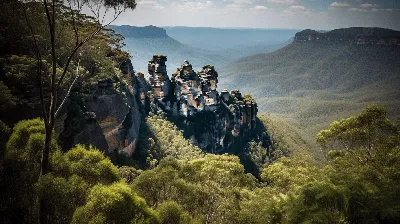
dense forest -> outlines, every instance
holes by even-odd
[[[389,119],[385,108],[371,104],[361,112],[351,117],[333,122],[316,136],[322,158],[317,158],[307,150],[308,144],[294,130],[266,115],[259,115],[258,120],[268,131],[270,143],[267,147],[253,141],[246,143],[242,150],[244,155],[214,154],[204,152],[185,137],[181,130],[163,114],[149,114],[142,120],[137,148],[132,157],[118,151],[106,152],[92,146],[78,144],[66,149],[66,138],[60,134],[59,122],[65,111],[78,106],[63,107],[63,102],[96,91],[99,80],[109,79],[113,81],[112,91],[126,99],[125,89],[129,81],[121,71],[121,67],[131,56],[122,50],[124,38],[102,25],[101,17],[90,17],[73,10],[73,5],[66,6],[60,2],[52,1],[43,6],[43,2],[8,0],[1,2],[0,33],[0,146],[0,222],[5,223],[367,223],[400,223],[400,121]],[[105,1],[103,5],[113,10],[134,9],[136,4],[132,1]],[[249,161],[255,166],[251,173],[247,167]],[[80,125],[75,125],[69,131],[76,132]],[[44,159],[47,148],[48,160]],[[71,1],[79,6],[78,1]],[[96,1],[90,3],[103,4]]]

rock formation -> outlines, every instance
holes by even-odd
[[[152,108],[154,113],[161,109],[176,119],[181,121],[181,127],[184,131],[185,135],[192,140],[195,144],[208,151],[215,152],[223,151],[228,148],[235,142],[235,138],[245,136],[249,132],[255,129],[257,110],[257,105],[253,99],[249,96],[243,97],[239,90],[234,90],[230,92],[224,90],[220,95],[217,90],[218,78],[218,74],[213,66],[209,65],[204,66],[201,71],[196,73],[191,64],[185,60],[181,67],[173,74],[170,81],[165,71],[165,66],[166,56],[154,55],[153,60],[149,62],[149,73],[152,90],[149,98],[154,99]],[[154,67],[160,68],[160,72],[155,72]]]
[[[144,116],[140,99],[141,96],[145,96],[148,90],[148,86],[142,75],[135,76],[131,63],[127,62],[121,66],[122,80],[117,78],[98,81],[97,90],[88,93],[76,92],[71,93],[68,105],[57,126],[60,140],[64,149],[68,149],[77,144],[93,145],[99,149],[109,153],[115,150],[126,152],[128,155],[132,155],[135,150],[141,122]]]
[[[205,65],[200,72],[195,72],[191,64],[186,60],[169,79],[166,68],[167,57],[162,55],[154,55],[148,63],[148,80],[144,79],[146,75],[140,72],[135,73],[130,62],[123,63],[121,67],[121,75],[99,81],[96,89],[88,93],[76,92],[71,94],[69,102],[57,127],[64,150],[70,148],[76,144],[92,145],[110,154],[113,150],[123,151],[129,155],[134,153],[138,139],[142,120],[150,113],[158,113],[162,112],[175,121],[178,126],[184,131],[184,135],[204,150],[211,152],[223,152],[228,150],[240,139],[246,138],[256,128],[257,103],[248,95],[242,96],[239,90],[233,90],[229,92],[225,90],[220,93],[217,91],[218,73],[212,65]]]

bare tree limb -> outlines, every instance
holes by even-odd
[[[56,118],[60,110],[66,101],[69,96],[70,93],[72,88],[76,81],[79,77],[79,65],[80,61],[78,61],[78,63],[76,71],[76,76],[69,88],[65,97],[62,102],[58,108],[55,113]]]

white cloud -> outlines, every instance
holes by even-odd
[[[281,4],[292,5],[299,4],[297,3],[301,0],[267,0],[267,2],[277,4]]]
[[[342,8],[349,7],[350,5],[349,3],[343,2],[333,2],[330,6],[330,7],[337,8]]]
[[[137,7],[140,8],[148,8],[159,9],[163,9],[164,7],[164,6],[160,4],[156,1],[152,0],[140,0],[142,1],[137,1]]]
[[[235,4],[245,4],[249,5],[252,4],[252,0],[233,0],[231,1]]]
[[[204,10],[210,8],[214,6],[213,2],[209,0],[202,0],[198,1],[187,1],[179,3],[172,3],[171,6],[180,9],[197,11],[198,10]]]
[[[255,9],[252,6],[252,1],[250,0],[231,0],[232,3],[228,4],[225,5],[225,9],[226,9],[230,11],[242,11],[246,10]]]
[[[296,6],[291,6],[290,9],[297,10],[301,11],[306,10],[306,7],[299,5],[294,5]]]
[[[366,3],[368,4],[363,4],[359,7],[364,8],[369,8],[367,9],[372,8],[376,8],[377,5],[375,4],[370,4]]]
[[[257,5],[253,8],[256,10],[260,10],[260,11],[264,10],[268,10],[268,7],[259,5]]]
[[[352,12],[367,12],[367,10],[360,8],[349,8],[349,11]]]

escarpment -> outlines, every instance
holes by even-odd
[[[140,77],[135,76],[133,68],[129,60],[121,66],[121,75],[98,81],[96,88],[86,92],[72,92],[70,96],[69,103],[60,126],[60,134],[59,138],[63,148],[67,149],[76,144],[94,145],[97,148],[108,153],[116,150],[125,152],[131,156],[135,150],[141,122],[145,115],[142,103],[139,98],[145,94],[147,89]]]
[[[187,138],[204,150],[212,153],[231,152],[236,143],[242,144],[239,150],[243,150],[242,143],[255,138],[260,141],[260,135],[255,134],[256,128],[257,102],[249,95],[244,95],[238,90],[217,92],[218,74],[213,65],[206,65],[198,72],[194,71],[191,64],[186,60],[169,78],[166,67],[167,57],[162,55],[154,55],[148,64],[148,80],[142,72],[135,73],[129,60],[121,66],[121,75],[98,81],[96,89],[89,92],[75,92],[71,94],[67,108],[63,115],[59,126],[60,140],[65,150],[76,144],[92,145],[106,152],[122,151],[131,156],[135,151],[139,135],[141,123],[149,113],[165,115],[179,127]]]
[[[313,30],[307,29],[295,34],[294,42],[301,43],[305,42],[318,43],[346,43],[360,45],[379,45],[400,46],[400,32],[393,30],[381,28],[365,27],[355,27],[351,28],[347,28],[337,29],[327,32],[320,32]]]

